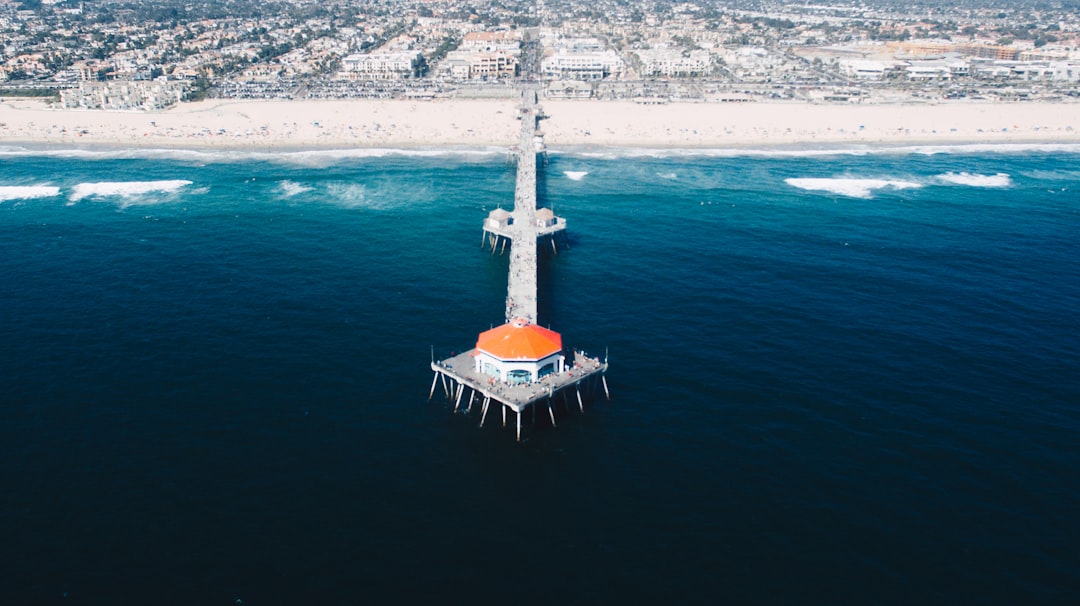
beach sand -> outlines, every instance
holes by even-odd
[[[650,106],[626,102],[579,102],[549,101],[542,106],[551,119],[542,123],[545,140],[550,146],[590,144],[609,146],[642,146],[697,147],[856,143],[937,143],[1080,142],[1080,104],[1002,103],[954,103],[930,105],[822,105],[799,103],[751,103],[729,104],[680,103]]]
[[[0,105],[0,145],[39,145],[73,147],[112,146],[160,148],[291,149],[470,147],[514,145],[518,135],[516,102],[501,100],[204,101],[157,112],[132,112],[52,109],[40,100],[5,99]],[[548,146],[589,146],[707,148],[813,144],[929,144],[1034,142],[1047,143],[1080,143],[1080,103],[1015,103],[963,102],[893,105],[823,105],[800,103],[676,103],[649,106],[631,102],[544,100],[541,105],[547,117],[540,125]]]
[[[504,101],[306,101],[208,101],[186,104],[159,112],[49,109],[40,101],[8,100],[0,105],[0,144],[55,144],[80,146],[199,147],[230,149],[314,149],[365,147],[505,146],[516,140],[518,131],[514,102]]]

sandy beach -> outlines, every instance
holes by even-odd
[[[477,146],[509,146],[516,142],[518,129],[515,102],[498,100],[210,101],[182,105],[162,112],[133,112],[52,109],[40,100],[6,99],[0,102],[0,145],[117,146],[243,149],[306,149]],[[646,105],[629,102],[545,100],[541,104],[548,117],[540,125],[548,146],[684,147],[689,148],[803,144],[1008,143],[1021,142],[1080,143],[1080,103],[953,103],[909,105],[821,105],[798,103],[678,103]]]

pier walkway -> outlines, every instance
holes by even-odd
[[[536,155],[537,96],[535,90],[525,89],[523,96],[523,105],[521,111],[521,125],[518,152],[514,209],[511,214],[512,222],[509,226],[512,241],[508,277],[506,308],[506,321],[522,318],[533,324],[537,323],[537,240],[536,199],[537,195],[536,176]]]

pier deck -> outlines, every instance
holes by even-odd
[[[553,398],[561,393],[564,403],[568,403],[568,391],[573,388],[580,409],[584,412],[583,389],[587,394],[602,385],[605,395],[610,397],[606,380],[607,361],[574,350],[570,364],[564,364],[565,356],[558,333],[548,330],[549,335],[554,335],[555,349],[530,356],[512,348],[492,359],[494,349],[489,346],[482,351],[475,349],[430,364],[434,374],[429,395],[430,401],[441,380],[443,390],[457,412],[467,394],[466,412],[470,412],[478,396],[482,403],[481,427],[493,400],[502,406],[502,422],[505,427],[507,409],[517,413],[517,440],[521,441],[522,413],[531,407],[534,420],[537,406],[546,403],[553,427],[555,423]],[[530,88],[523,92],[520,138],[516,151],[517,163],[514,210],[493,210],[485,224],[482,243],[490,241],[493,255],[499,243],[503,249],[511,242],[505,313],[507,326],[514,324],[513,331],[537,325],[538,238],[550,237],[553,250],[557,253],[554,235],[565,231],[565,223],[548,210],[537,212],[537,155],[542,147],[537,136],[537,122],[540,117],[536,91]],[[532,371],[526,369],[529,363],[538,364]],[[536,352],[530,344],[526,354]]]
[[[535,325],[537,321],[537,273],[536,168],[536,147],[535,143],[537,111],[535,91],[526,90],[523,96],[523,102],[516,178],[515,199],[512,224],[508,226],[513,243],[511,247],[506,305],[506,322],[522,317]]]
[[[607,364],[596,357],[589,357],[583,352],[575,351],[573,363],[566,372],[543,377],[537,382],[510,385],[494,380],[488,375],[476,371],[474,365],[475,349],[450,358],[432,363],[433,370],[450,378],[457,386],[452,383],[447,389],[447,396],[456,396],[458,386],[463,385],[481,396],[498,401],[519,414],[531,405],[549,399],[566,388],[578,386],[587,380],[603,374],[607,369]]]

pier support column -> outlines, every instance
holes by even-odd
[[[455,404],[453,411],[457,412],[458,408],[459,408],[464,389],[465,388],[464,384],[459,384],[457,391],[456,397]]]
[[[435,372],[433,376],[433,380],[429,394],[428,402],[432,401],[433,394],[436,388],[438,379],[441,373]]]
[[[521,441],[522,411],[517,411],[516,436],[517,442]]]
[[[506,412],[508,407],[504,404],[502,410],[502,426],[506,428],[507,420],[507,416]]]
[[[610,401],[610,395],[606,381],[606,376],[602,375],[601,374],[601,379],[605,393],[606,399]]]
[[[580,412],[584,413],[584,410],[582,398],[580,390],[580,386],[579,386],[575,388],[575,389],[579,406]]]
[[[471,390],[470,395],[469,401],[467,406],[466,413],[467,414],[471,413],[471,410],[476,392],[475,390]]]
[[[482,412],[482,417],[479,425],[482,429],[487,414],[490,402],[490,396],[486,396],[483,403]]]
[[[547,402],[547,405],[552,426],[554,428],[557,426],[553,409],[553,404],[550,397]]]
[[[449,392],[447,384],[446,375],[442,373],[439,373],[440,376],[442,380],[442,385],[444,393],[449,397]]]
[[[557,255],[557,251],[554,236],[552,236],[550,242],[551,240],[551,244],[553,251],[554,254]]]

